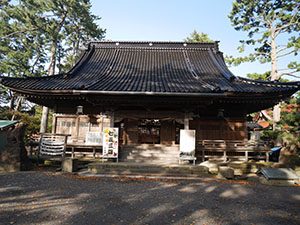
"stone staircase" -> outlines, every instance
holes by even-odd
[[[209,177],[211,176],[208,171],[207,167],[196,165],[198,166],[186,165],[161,165],[147,164],[135,163],[121,162],[117,163],[105,162],[103,163],[99,162],[95,162],[88,165],[88,172],[92,174],[111,175],[117,175],[124,176],[128,175],[163,176],[186,176],[205,177]]]
[[[179,147],[178,145],[174,146],[170,146],[158,144],[140,144],[138,145],[130,145],[122,146],[120,150],[120,161],[127,162],[143,163],[152,164],[178,164],[179,152]]]

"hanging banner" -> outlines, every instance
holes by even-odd
[[[113,158],[118,158],[118,128],[113,128],[107,127],[103,129],[103,155],[104,157]]]

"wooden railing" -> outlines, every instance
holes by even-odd
[[[269,160],[269,154],[270,149],[265,145],[263,143],[251,142],[240,140],[202,140],[197,142],[197,148],[201,155],[202,161],[212,158],[220,158],[226,161],[231,158],[240,159],[247,161],[251,158],[252,159],[263,159],[267,161]]]

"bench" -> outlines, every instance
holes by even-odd
[[[199,149],[201,153],[202,161],[205,161],[205,159],[216,158],[221,158],[225,161],[230,158],[241,159],[247,161],[251,158],[256,159],[263,159],[269,162],[269,154],[270,150],[262,143],[258,143],[250,142],[239,140],[202,140],[197,143]],[[239,153],[243,153],[242,157]],[[252,155],[248,153],[256,153]]]
[[[67,143],[66,149],[71,149],[71,151],[66,151],[67,154],[71,154],[71,157],[74,158],[75,156],[75,154],[79,154],[92,155],[94,159],[95,157],[96,159],[97,151],[98,150],[100,151],[98,152],[101,157],[102,153],[102,145],[96,144],[77,143],[76,143]],[[89,149],[93,151],[76,151],[76,149],[83,149],[87,150]]]

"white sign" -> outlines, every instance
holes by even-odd
[[[101,145],[102,143],[102,137],[101,132],[87,132],[86,134],[86,138],[85,142],[86,144],[95,145]]]
[[[103,129],[103,156],[105,157],[114,158],[118,158],[118,128],[113,128],[107,127]]]
[[[180,130],[180,153],[187,154],[185,155],[193,156],[195,153],[195,142],[196,144],[195,138],[195,134],[196,134],[195,130]]]

